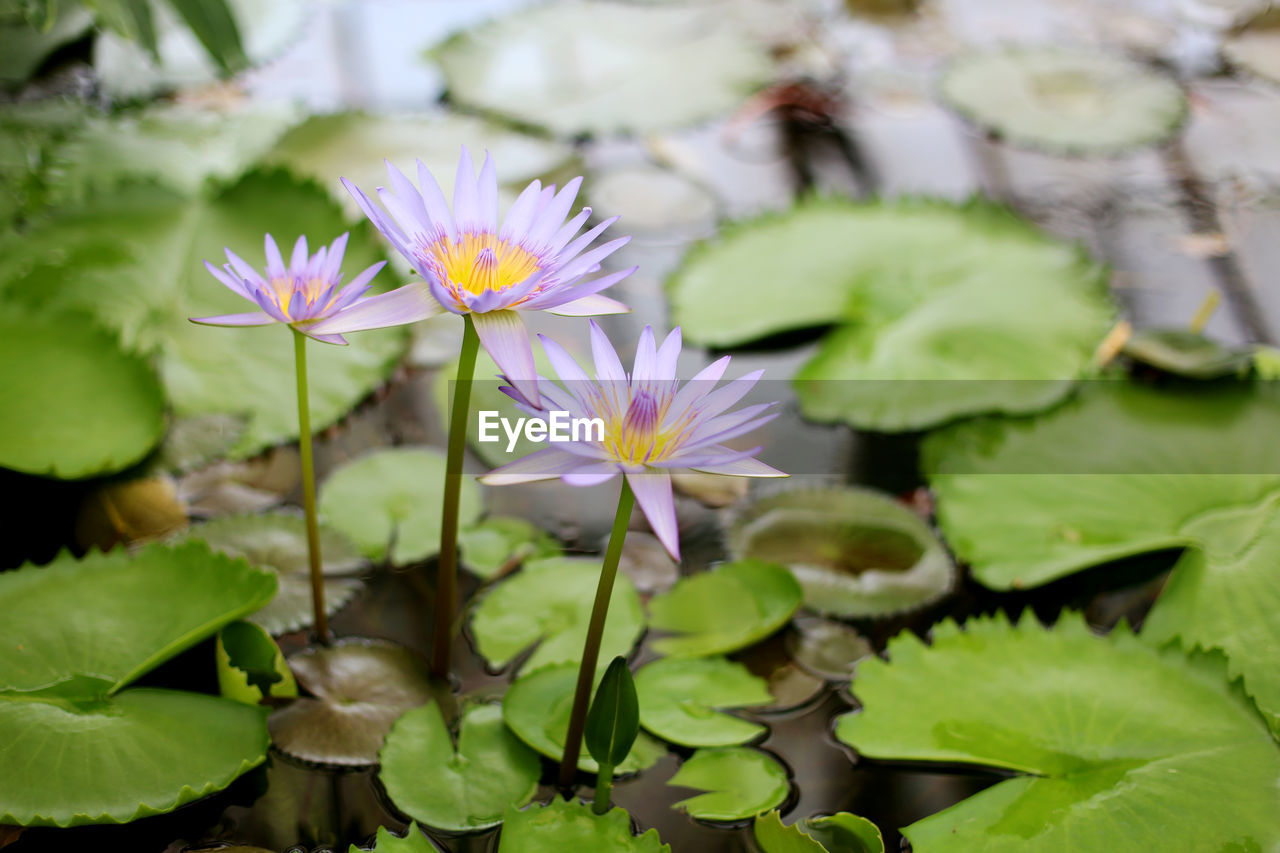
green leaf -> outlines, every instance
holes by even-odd
[[[562,0],[497,18],[473,30],[462,32],[430,52],[444,72],[452,101],[473,109],[498,114],[518,123],[547,129],[560,136],[653,131],[687,125],[734,111],[746,96],[769,81],[772,69],[765,46],[752,40],[720,9],[679,6],[649,7]]]
[[[0,296],[44,311],[67,307],[91,313],[105,326],[119,331],[126,348],[156,355],[172,407],[180,417],[229,412],[248,416],[248,429],[232,454],[243,458],[298,436],[292,337],[284,327],[214,328],[192,324],[189,317],[248,311],[253,306],[209,276],[199,260],[219,261],[226,246],[259,264],[264,232],[290,244],[298,232],[307,234],[313,245],[332,240],[347,229],[339,212],[317,188],[280,173],[254,173],[213,199],[188,199],[155,186],[130,187],[78,207],[64,209],[37,226],[0,242]],[[320,430],[336,421],[383,382],[404,353],[408,335],[403,327],[353,334],[348,347],[311,344],[308,359],[313,427]],[[379,258],[369,227],[353,228],[344,269],[352,276]]]
[[[91,554],[78,561],[64,554],[45,567],[28,566],[0,575],[0,595],[7,612],[0,624],[0,647],[9,651],[0,660],[0,762],[8,771],[0,775],[0,824],[64,826],[124,822],[167,811],[221,789],[266,757],[265,711],[220,698],[169,690],[126,687],[134,680],[264,603],[275,590],[272,577],[194,543],[178,547],[148,546],[132,557],[121,551]]]
[[[0,84],[12,85],[25,82],[55,50],[84,36],[92,26],[93,18],[84,9],[69,9],[57,17],[48,29],[37,29],[20,20],[10,20],[0,17]]]
[[[865,818],[844,812],[826,816],[803,819],[790,826],[783,825],[779,812],[774,811],[754,819],[753,834],[763,853],[884,853],[884,843],[879,829]]]
[[[231,449],[243,436],[246,424],[244,419],[231,414],[215,414],[202,416],[176,419],[172,421],[158,449],[153,463],[155,468],[177,475],[188,473],[225,457]]]
[[[499,841],[498,853],[566,853],[570,851],[590,851],[594,853],[671,853],[670,846],[662,843],[655,828],[637,836],[632,835],[629,813],[620,808],[614,808],[602,815],[595,815],[589,807],[576,800],[566,800],[556,797],[549,805],[540,805],[521,810],[513,806],[508,809]]]
[[[489,517],[459,532],[460,561],[465,568],[485,580],[491,579],[505,568],[535,559],[543,559],[558,556],[563,552],[555,537],[531,523],[516,517]]]
[[[84,103],[68,98],[47,98],[39,100],[0,104],[0,223],[6,224],[32,215],[45,204],[52,167],[52,151],[59,140],[92,112]],[[7,55],[0,50],[0,57]]]
[[[310,626],[313,618],[305,518],[296,514],[271,513],[263,515],[224,516],[192,527],[180,535],[179,540],[202,540],[215,550],[236,557],[243,557],[253,565],[276,574],[279,586],[276,598],[247,619],[276,636]],[[326,611],[331,615],[343,607],[361,588],[360,580],[344,576],[360,572],[367,565],[350,540],[325,524],[319,528]]]
[[[789,794],[790,786],[785,768],[768,753],[745,747],[724,747],[698,750],[682,764],[676,774],[666,783],[670,786],[692,788],[706,792],[676,803],[672,807],[682,809],[695,818],[714,821],[734,821],[750,818],[781,805]]]
[[[728,532],[727,548],[735,559],[756,559],[786,565],[796,577],[804,591],[804,605],[816,612],[848,618],[882,617],[921,607],[948,593],[955,580],[955,569],[946,551],[927,524],[911,510],[889,496],[861,488],[814,488],[783,491],[754,500],[738,513]]]
[[[753,823],[753,836],[763,853],[829,853],[827,849],[803,831],[799,822],[790,826],[783,825],[779,811],[771,811],[766,814],[757,816]]]
[[[0,398],[11,401],[0,413],[0,466],[29,473],[72,479],[120,471],[139,461],[159,442],[164,429],[164,397],[159,381],[148,360],[121,350],[118,340],[83,317],[20,311],[7,306],[0,313]]]
[[[1104,638],[1092,635],[1080,616],[1066,614],[1048,631],[1027,618],[1015,627],[1002,617],[970,620],[963,631],[949,621],[934,627],[932,647],[905,631],[888,645],[889,663],[870,658],[861,665],[852,689],[864,708],[839,720],[835,735],[867,757],[895,761],[955,762],[1013,772],[1017,775],[904,830],[915,851],[1071,851],[1112,849],[1118,840],[1142,850],[1265,850],[1280,843],[1280,821],[1275,792],[1280,776],[1280,749],[1248,701],[1227,683],[1221,660],[1210,656],[1187,657],[1175,648],[1155,649],[1121,628]]]
[[[1230,348],[1211,339],[1200,333],[1175,328],[1136,331],[1124,345],[1122,352],[1132,360],[1173,375],[1196,379],[1215,379],[1230,376],[1242,376],[1250,369],[1253,356],[1252,350]]]
[[[713,570],[683,578],[670,590],[649,600],[650,627],[675,634],[651,640],[649,644],[659,654],[676,657],[695,657],[727,653],[750,645],[770,635],[786,624],[801,603],[802,591],[798,582],[784,566],[755,560],[744,560],[721,565]]]
[[[217,64],[222,72],[229,74],[246,67],[249,63],[244,51],[235,18],[226,0],[168,0],[169,3],[199,40],[209,55]]]
[[[248,705],[257,705],[266,697],[288,698],[297,696],[297,685],[280,650],[270,636],[262,627],[247,621],[237,621],[225,626],[217,636],[216,659],[219,688],[223,696]]]
[[[372,451],[333,471],[322,485],[320,496],[320,512],[328,524],[348,537],[366,557],[376,560],[388,559],[393,565],[403,565],[420,561],[438,553],[446,461],[443,452],[428,448],[391,448]],[[460,524],[466,525],[478,518],[482,508],[479,488],[473,478],[463,474],[460,504]]]
[[[1070,381],[1087,372],[1095,348],[1110,327],[1114,310],[1101,273],[1077,248],[1054,241],[1004,209],[979,201],[960,206],[931,201],[859,202],[837,199],[810,199],[785,212],[740,223],[692,253],[668,282],[673,316],[690,342],[717,347],[733,346],[788,331],[839,323],[793,379],[804,416],[813,420],[846,422],[859,428],[886,431],[923,428],[962,416],[991,411],[1029,412],[1045,408],[1069,393]],[[777,282],[804,281],[803,299]]]
[[[545,666],[523,675],[510,686],[503,702],[503,717],[508,727],[525,743],[541,754],[558,761],[563,757],[564,746],[577,678],[578,663],[564,663]],[[628,756],[615,767],[615,774],[625,774],[647,769],[665,754],[665,747],[642,733],[637,738]],[[583,750],[578,765],[579,769],[591,773],[598,772],[599,766],[587,750]],[[597,668],[597,678],[602,674]]]
[[[666,741],[685,746],[726,746],[742,744],[757,738],[766,731],[766,726],[719,712],[723,709],[768,705],[774,700],[764,680],[753,675],[744,665],[718,657],[703,658],[662,658],[646,665],[635,676],[640,705],[640,721],[646,729]]]
[[[377,828],[375,846],[368,853],[437,853],[438,848],[420,831],[415,822],[411,822],[404,837],[394,836],[384,825]],[[353,844],[349,848],[348,853],[366,853],[362,849]]]
[[[1007,46],[972,52],[952,62],[943,75],[938,89],[944,101],[955,111],[984,130],[1017,145],[1070,155],[1116,155],[1159,143],[1173,135],[1185,121],[1188,111],[1186,98],[1175,80],[1139,62],[1091,48]]]
[[[592,757],[601,765],[617,766],[628,756],[640,730],[640,721],[636,686],[625,658],[618,655],[609,665],[597,688],[585,722],[584,741]]]
[[[536,792],[542,764],[537,754],[522,743],[504,726],[500,704],[472,704],[463,711],[456,748],[437,703],[433,702],[406,712],[392,727],[380,752],[380,780],[398,810],[436,829],[457,832],[485,829],[500,823],[508,806],[518,807],[530,801]]]
[[[534,651],[522,665],[524,672],[555,663],[580,661],[601,568],[599,558],[555,557],[527,562],[522,570],[489,589],[472,611],[471,628],[477,650],[494,669],[506,666],[522,651],[536,644]],[[600,656],[607,659],[628,655],[644,631],[644,613],[637,592],[629,579],[620,574],[615,580],[602,636]]]

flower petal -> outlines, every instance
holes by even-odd
[[[475,169],[468,149],[463,145],[456,173],[453,200],[453,217],[460,231],[465,232],[482,228],[478,190]]]
[[[583,467],[582,457],[565,452],[558,448],[544,448],[498,468],[479,478],[480,482],[487,485],[509,485],[557,478],[565,474]]]
[[[675,509],[670,475],[665,472],[655,472],[650,469],[642,473],[627,473],[626,478],[642,511],[647,519],[656,536],[675,561],[680,561],[678,526]]]
[[[605,289],[634,273],[639,266],[632,266],[631,268],[606,275],[596,279],[570,286],[554,286],[545,293],[526,302],[524,307],[529,310],[548,310],[596,293]]]
[[[538,337],[543,349],[556,373],[559,379],[566,382],[584,382],[589,381],[589,377],[574,358],[557,342],[539,333]]]
[[[278,247],[272,236],[268,233],[264,238],[264,248],[267,261],[267,276],[272,279],[284,277],[287,271]]]
[[[498,191],[495,165],[491,154],[487,150],[477,183],[478,208],[481,227],[490,233],[498,231]]]
[[[762,462],[757,459],[748,457],[734,461],[717,464],[697,466],[690,466],[695,470],[706,473],[751,477],[766,477],[771,478],[788,477],[789,475]]]
[[[539,399],[536,371],[529,334],[523,322],[515,311],[502,310],[471,315],[481,343],[492,359],[508,380],[525,399],[535,404]]]
[[[197,318],[189,318],[191,322],[204,325],[241,327],[269,325],[280,321],[263,311],[250,312]]]
[[[218,281],[238,295],[242,297],[252,299],[251,295],[242,279],[235,275],[235,273],[217,269],[210,261],[205,260],[204,264],[209,273],[213,275]]]
[[[646,325],[640,335],[634,360],[631,380],[633,385],[646,382],[655,377],[654,372],[656,365],[656,348],[653,330],[651,325]]]
[[[301,332],[309,337],[322,343],[342,346],[346,346],[349,344],[341,334],[317,334],[307,329],[295,327]]]
[[[629,313],[632,309],[623,303],[608,297],[598,294],[590,294],[553,307],[543,309],[550,313],[562,316],[592,316],[614,314]]]
[[[301,235],[295,243],[290,260],[290,270],[295,273],[299,273],[306,268],[309,260],[308,246],[305,234]]]
[[[319,321],[302,330],[312,335],[339,334],[400,325],[416,322],[439,313],[439,306],[424,282],[416,281],[395,290],[359,300],[348,308]]]
[[[416,160],[417,171],[421,197],[433,224],[436,229],[440,230],[453,240],[457,240],[457,227],[442,190],[434,177],[421,160]]]
[[[324,265],[321,271],[321,276],[327,280],[336,282],[340,273],[342,263],[349,238],[349,232],[346,232],[333,241],[329,248]]]
[[[431,223],[431,219],[421,195],[409,179],[393,164],[385,158],[384,162],[392,190],[407,212],[419,223],[421,230],[428,231]]]
[[[569,181],[539,214],[529,233],[529,240],[538,244],[544,244],[560,229],[576,197],[583,180],[581,175]]]
[[[575,471],[562,475],[561,479],[568,485],[579,487],[599,485],[613,479],[621,472],[616,462],[610,461],[592,463],[584,465]]]
[[[592,319],[589,323],[592,349],[597,380],[611,382],[625,382],[627,378],[619,358],[612,344],[596,322]]]

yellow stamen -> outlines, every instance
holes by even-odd
[[[525,280],[540,269],[540,258],[518,244],[500,240],[493,233],[469,233],[462,235],[456,242],[444,235],[424,249],[427,257],[438,269],[443,280],[453,283],[474,294],[505,290]]]

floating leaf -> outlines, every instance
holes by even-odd
[[[614,808],[602,815],[595,815],[589,807],[576,800],[567,800],[556,797],[549,805],[540,805],[521,810],[513,806],[508,809],[499,841],[498,853],[564,853],[568,851],[590,851],[594,853],[671,853],[670,846],[662,843],[655,828],[637,837],[632,834],[630,816],[622,808]]]
[[[850,678],[858,662],[874,653],[874,649],[870,642],[849,626],[834,621],[813,617],[801,617],[793,619],[793,632],[787,636],[788,652],[797,664],[809,672],[830,681],[844,681]]]
[[[0,104],[0,223],[6,224],[32,214],[45,203],[48,191],[47,182],[51,170],[51,152],[61,138],[85,119],[90,110],[82,102],[68,98],[46,98],[39,100]],[[0,49],[0,58],[6,53]]]
[[[473,30],[460,33],[432,51],[447,80],[450,96],[455,103],[503,116],[521,124],[545,128],[561,136],[656,130],[682,126],[732,112],[748,94],[768,81],[772,71],[765,47],[746,36],[720,9],[677,6],[659,8],[562,0],[495,19]]]
[[[0,315],[0,365],[4,365],[0,396],[11,402],[0,414],[0,466],[28,473],[73,479],[119,471],[140,460],[159,441],[164,429],[164,398],[158,379],[145,359],[122,351],[116,339],[84,318],[27,313],[7,308]]]
[[[847,487],[783,491],[753,501],[739,513],[728,534],[728,549],[735,558],[752,558],[788,566],[804,590],[805,606],[820,613],[849,618],[886,616],[923,606],[946,594],[955,580],[955,570],[948,554],[926,523],[907,507],[888,496],[866,489]]]
[[[171,690],[128,687],[133,681],[268,600],[275,590],[273,577],[193,543],[173,548],[153,544],[131,557],[123,552],[92,553],[78,561],[64,554],[45,567],[30,566],[0,574],[0,598],[6,605],[0,628],[0,738],[0,824],[57,826],[123,822],[168,811],[221,789],[266,758],[264,711],[217,697]]]
[[[435,697],[426,662],[410,650],[384,642],[351,639],[328,647],[309,649],[288,659],[298,683],[311,694],[275,712],[268,721],[274,745],[287,754],[312,763],[341,766],[365,766],[375,764],[385,736],[399,717],[409,709],[422,705]]]
[[[757,816],[753,823],[753,837],[763,853],[830,853],[823,846],[806,833],[799,822],[790,826],[784,825],[778,811],[771,811],[766,814]]]
[[[971,619],[962,631],[951,621],[934,626],[932,647],[905,631],[889,644],[889,663],[873,658],[861,664],[853,689],[864,709],[839,719],[835,735],[867,757],[888,760],[960,763],[1013,771],[1015,775],[947,810],[903,830],[917,853],[954,850],[1023,851],[1104,850],[1120,839],[1143,849],[1195,850],[1266,849],[1280,843],[1280,819],[1274,793],[1280,777],[1280,750],[1249,702],[1228,684],[1221,661],[1211,656],[1186,657],[1178,649],[1157,650],[1121,628],[1104,638],[1092,635],[1081,617],[1064,613],[1053,629],[1043,629],[1030,618],[1011,626],[1004,617]]]
[[[650,623],[653,628],[675,634],[650,641],[649,645],[661,655],[691,657],[728,653],[752,644],[770,635],[786,624],[801,602],[802,592],[799,584],[785,567],[756,560],[742,560],[682,579],[669,591],[649,601]]]
[[[764,853],[884,853],[884,842],[879,829],[867,819],[846,812],[800,820],[789,826],[784,825],[779,812],[774,811],[756,818],[753,825],[753,835]]]
[[[213,414],[202,416],[176,419],[171,424],[157,452],[156,467],[174,474],[183,474],[206,465],[227,455],[243,435],[246,425],[243,418],[229,414]]]
[[[1227,347],[1199,333],[1184,329],[1154,329],[1135,332],[1124,345],[1122,352],[1134,361],[1173,375],[1196,379],[1214,379],[1245,374],[1251,366],[1253,354],[1250,350],[1239,350]]]
[[[537,754],[521,742],[504,726],[500,704],[472,704],[462,712],[456,748],[437,703],[432,702],[404,713],[389,732],[379,757],[381,764],[379,778],[397,809],[433,828],[457,832],[480,830],[499,824],[508,805],[520,806],[530,801],[536,792],[542,764]]]
[[[525,743],[543,755],[558,761],[563,757],[564,745],[576,685],[578,666],[575,662],[545,666],[521,676],[509,688],[503,702],[503,717],[508,727]],[[664,747],[642,733],[636,740],[627,758],[615,767],[616,774],[634,773],[649,767],[665,754]],[[600,767],[585,748],[579,760],[578,769],[591,773],[596,773]],[[597,678],[604,673],[597,669]]]
[[[671,786],[693,788],[706,792],[676,803],[673,807],[682,809],[695,818],[714,821],[733,821],[747,819],[781,805],[787,798],[790,788],[786,769],[768,753],[745,747],[728,747],[698,750],[682,764],[676,774],[666,783]]]
[[[445,454],[430,448],[391,448],[372,451],[332,472],[322,486],[320,496],[320,512],[327,522],[350,538],[367,557],[376,560],[388,559],[395,566],[421,561],[438,552],[446,462]],[[474,479],[464,474],[460,502],[460,523],[466,525],[478,518],[481,511],[480,493]]]
[[[770,704],[773,699],[764,681],[751,674],[745,666],[719,657],[703,658],[663,658],[646,665],[635,676],[640,702],[640,720],[647,730],[669,742],[685,746],[725,746],[742,744],[754,740],[767,730],[765,726],[724,713],[719,710]]]
[[[559,556],[562,550],[553,536],[529,522],[517,517],[489,517],[459,532],[460,559],[463,566],[480,577],[487,580],[526,561]]]
[[[257,705],[266,697],[288,698],[297,696],[297,684],[277,645],[262,627],[247,621],[237,621],[225,626],[217,636],[216,659],[219,688],[223,696],[245,704]]]
[[[1007,46],[970,53],[951,63],[938,85],[942,99],[961,115],[991,133],[1014,144],[1057,153],[1080,155],[1116,155],[1162,142],[1174,134],[1184,122],[1188,111],[1185,95],[1173,79],[1135,61],[1089,48]]]
[[[252,564],[277,574],[279,590],[275,598],[261,610],[249,616],[248,620],[266,629],[271,634],[278,635],[311,626],[314,615],[310,583],[310,572],[305,520],[301,515],[273,513],[264,515],[241,515],[218,518],[190,528],[180,538],[204,541],[213,549],[235,557],[243,557]],[[336,612],[360,590],[360,580],[341,576],[360,572],[365,566],[365,562],[350,541],[331,527],[321,525],[320,541],[326,610],[330,615]]]
[[[404,837],[394,836],[384,825],[377,828],[375,844],[368,853],[437,853],[438,849],[419,829],[415,822],[411,822]],[[348,853],[365,853],[354,844],[349,847]]]
[[[1233,32],[1222,44],[1223,55],[1230,63],[1272,83],[1280,84],[1280,8],[1272,4],[1264,4],[1261,12]]]
[[[885,431],[923,428],[962,416],[990,411],[1033,412],[1055,403],[1070,391],[1070,381],[1088,371],[1093,352],[1112,324],[1113,309],[1100,271],[1074,247],[1056,242],[1002,208],[976,201],[962,206],[924,200],[868,203],[829,199],[803,201],[785,213],[769,215],[729,228],[719,240],[693,251],[668,284],[674,318],[690,341],[714,347],[733,346],[788,331],[840,323],[793,379],[804,416],[819,421],[839,420],[859,428]],[[804,299],[777,283],[805,281]]]
[[[599,558],[556,557],[526,562],[523,569],[490,589],[476,605],[470,623],[477,650],[494,668],[504,667],[529,646],[537,646],[522,667],[529,672],[551,663],[580,662],[601,569]],[[602,637],[600,654],[604,659],[628,655],[644,630],[644,612],[635,589],[627,578],[619,575],[615,581]]]

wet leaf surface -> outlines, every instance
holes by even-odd
[[[697,789],[705,792],[677,803],[674,807],[682,809],[695,818],[714,821],[734,821],[749,818],[781,805],[786,799],[790,790],[786,769],[768,753],[744,747],[699,749],[682,764],[678,772],[668,781],[667,785]]]
[[[768,636],[786,624],[801,602],[801,588],[789,571],[782,566],[755,560],[745,560],[721,565],[713,570],[683,578],[669,591],[649,601],[650,623],[652,628],[673,634],[650,639],[649,645],[661,655],[694,657],[721,654],[742,648]]]
[[[636,685],[639,696],[641,722],[648,731],[669,742],[692,747],[738,745],[754,740],[766,731],[765,726],[721,712],[727,709],[765,705],[773,701],[765,681],[754,676],[741,664],[717,657],[702,658],[663,658],[646,665],[636,673]]]

